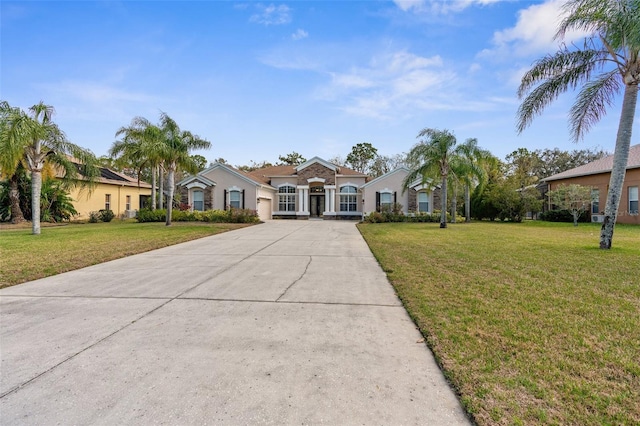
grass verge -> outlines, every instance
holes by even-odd
[[[640,419],[640,227],[616,226],[612,251],[598,250],[599,225],[586,224],[575,227],[569,224],[534,222],[520,224],[485,222],[453,225],[441,230],[437,224],[360,224],[359,228],[435,355],[445,374],[459,394],[464,407],[480,425],[522,424],[639,425]]]
[[[123,221],[116,221],[108,223],[73,223],[60,226],[42,228],[42,235],[31,235],[31,229],[4,229],[0,231],[0,288],[5,287],[40,278],[167,246],[247,226],[246,224],[215,224],[192,222],[173,223],[169,228],[163,223],[142,223]]]

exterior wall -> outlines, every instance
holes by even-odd
[[[336,185],[334,202],[336,218],[351,219],[362,219],[363,203],[363,194],[362,186],[366,183],[366,179],[363,177],[341,176],[336,178]],[[340,187],[345,186],[346,185],[351,185],[356,187],[358,191],[356,198],[357,202],[356,206],[357,210],[356,212],[344,212],[340,211]]]
[[[298,171],[298,178],[297,185],[308,185],[308,179],[315,178],[320,178],[325,179],[324,185],[335,185],[336,181],[336,176],[334,171],[318,163],[314,163],[303,169]]]
[[[400,169],[371,182],[365,187],[363,209],[365,216],[376,210],[376,192],[380,192],[387,189],[396,193],[396,202],[402,205],[402,212],[406,215],[409,211],[409,191],[403,191],[403,182],[408,173],[404,170]]]
[[[75,189],[70,192],[74,207],[80,215],[73,219],[87,219],[90,212],[98,211],[105,208],[105,199],[107,194],[110,194],[110,208],[117,217],[125,216],[126,198],[128,194],[131,198],[130,211],[136,211],[140,209],[140,195],[151,196],[151,189],[142,187],[132,186],[114,185],[102,183],[98,183],[94,189],[90,193],[86,190]]]
[[[599,189],[599,197],[600,213],[604,212],[607,197],[607,193],[610,179],[610,173],[603,173],[594,175],[576,177],[552,181],[549,182],[549,189],[554,190],[561,184],[567,185],[576,184]],[[626,224],[640,224],[640,216],[636,214],[630,214],[628,210],[629,201],[628,198],[628,189],[631,185],[640,187],[640,168],[627,170],[620,201],[617,218],[617,223]]]
[[[222,167],[218,167],[202,175],[206,178],[216,183],[213,192],[212,200],[210,208],[216,210],[224,210],[228,201],[228,192],[230,188],[238,188],[245,191],[244,196],[244,208],[253,210],[257,210],[257,185],[251,183],[241,177],[230,172]],[[227,191],[227,197],[226,204],[224,198],[225,190]]]

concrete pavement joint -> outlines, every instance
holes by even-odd
[[[296,232],[293,231],[288,234],[255,252],[251,253],[240,260],[219,271],[206,277],[193,286],[185,290],[176,296],[170,298],[157,300],[165,300],[165,302],[145,313],[141,316],[90,345],[73,354],[56,364],[26,381],[8,390],[0,395],[0,399],[14,393],[55,369],[61,365],[73,359],[79,355],[101,343],[156,311],[165,306],[172,301],[177,299],[186,293],[196,288],[217,275],[228,270],[256,254]],[[99,299],[101,297],[86,297]],[[56,296],[59,297],[69,297],[67,296]],[[34,296],[25,296],[29,298]]]

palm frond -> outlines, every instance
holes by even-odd
[[[587,83],[582,89],[578,95],[577,99],[570,111],[570,119],[571,133],[574,140],[580,140],[590,129],[595,124],[606,114],[606,109],[613,104],[615,95],[620,91],[621,82],[618,78],[618,70],[612,70]]]

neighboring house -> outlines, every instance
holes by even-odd
[[[261,220],[276,218],[285,219],[306,219],[313,218],[336,219],[360,219],[366,214],[394,202],[402,203],[404,212],[417,210],[420,198],[422,208],[430,212],[433,201],[431,194],[419,186],[402,194],[402,182],[409,170],[399,169],[368,182],[369,176],[345,167],[340,167],[318,157],[315,157],[298,166],[283,165],[264,168],[248,173],[236,169],[228,165],[217,163],[194,176],[187,177],[178,183],[182,203],[189,205],[192,210],[199,210],[241,208],[256,210]],[[412,200],[416,208],[411,209]],[[411,199],[411,191],[415,193]]]
[[[601,222],[604,212],[613,161],[612,155],[587,164],[546,178],[541,181],[547,184],[547,190],[554,190],[560,185],[577,184],[592,187],[592,196],[591,217],[593,222]],[[640,181],[640,144],[630,147],[623,189],[617,216],[617,223],[632,224],[640,224],[639,207],[638,209]]]
[[[137,211],[144,205],[145,201],[151,197],[151,185],[145,182],[140,182],[136,179],[114,171],[107,168],[100,167],[100,176],[96,181],[95,185],[90,191],[86,188],[77,188],[70,191],[70,197],[74,200],[73,205],[79,215],[74,219],[85,219],[89,217],[89,213],[103,209],[107,209],[112,210],[117,217],[135,217]]]

